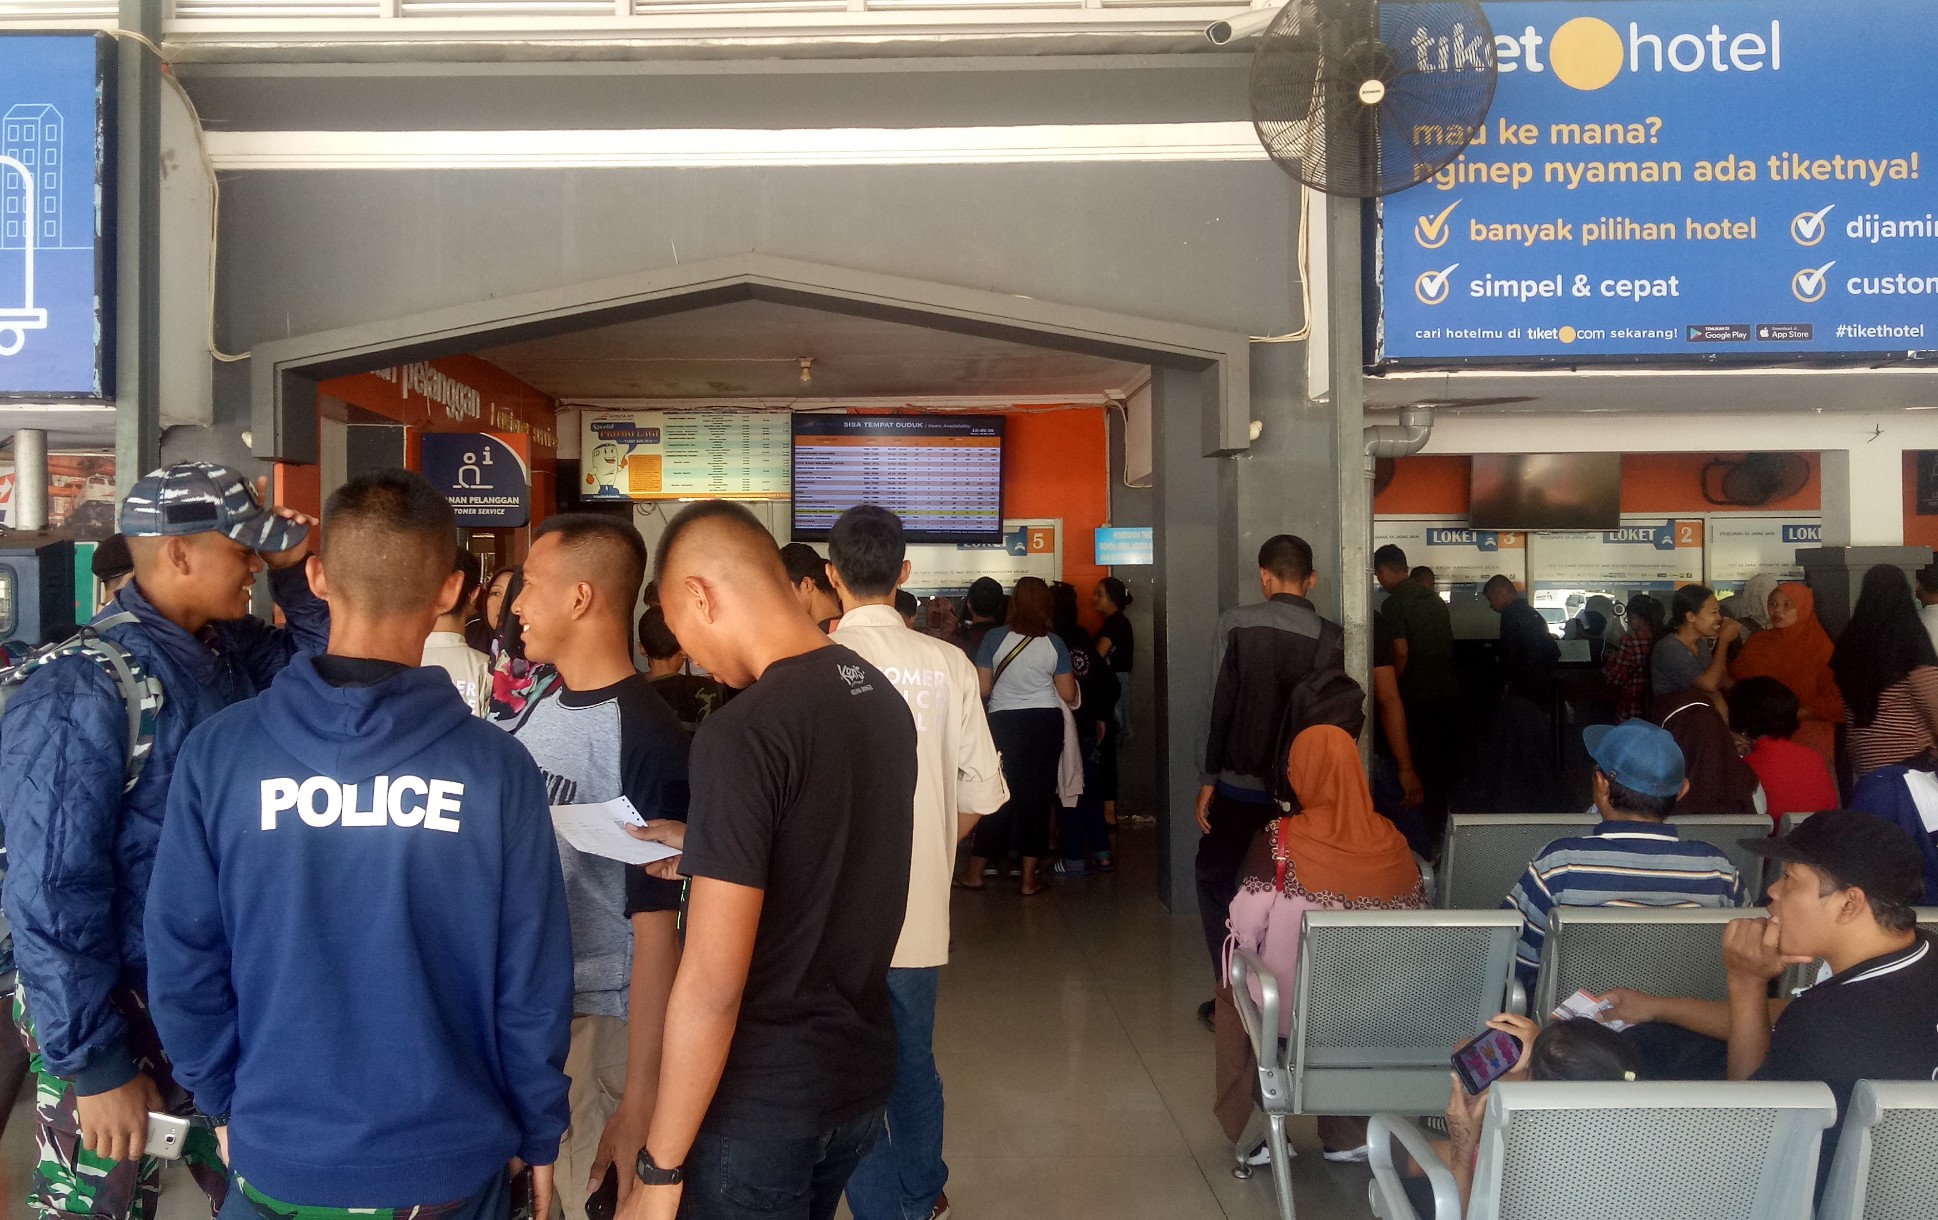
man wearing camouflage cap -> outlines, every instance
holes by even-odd
[[[160,1164],[144,1154],[148,1111],[185,1107],[147,1012],[143,912],[175,758],[190,730],[219,711],[264,689],[295,653],[327,647],[329,610],[311,593],[302,563],[311,548],[311,518],[262,505],[259,486],[227,466],[193,462],[172,464],[141,479],[123,501],[119,525],[134,560],[134,577],[94,621],[101,634],[125,651],[151,685],[142,703],[139,733],[131,733],[131,701],[122,684],[88,654],[62,655],[36,670],[6,705],[0,724],[0,793],[7,793],[5,827],[10,866],[3,887],[20,972],[13,1010],[36,1070],[39,1158],[27,1203],[40,1216],[153,1217]],[[199,1182],[219,1205],[224,1181],[210,1132],[193,1131],[188,1158]],[[265,569],[290,627],[279,630],[249,616],[255,577]]]

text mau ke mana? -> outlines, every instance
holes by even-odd
[[[1915,150],[1901,156],[1846,155],[1816,156],[1793,149],[1758,158],[1727,153],[1715,159],[1698,159],[1691,164],[1675,159],[1552,160],[1539,164],[1539,180],[1571,191],[1599,185],[1673,185],[1688,181],[1703,184],[1774,182],[1856,182],[1873,188],[1921,178],[1921,154]],[[1544,131],[1538,124],[1496,118],[1493,141],[1503,147],[1570,147],[1657,145],[1664,122],[1655,115],[1637,122],[1551,123]],[[1500,185],[1517,191],[1536,182],[1537,168],[1535,161],[1476,161],[1463,154],[1430,176],[1438,190],[1447,191],[1473,185]],[[1413,129],[1415,147],[1461,146],[1468,129],[1458,124],[1445,127],[1424,124]],[[1489,126],[1480,125],[1467,149],[1489,146]]]

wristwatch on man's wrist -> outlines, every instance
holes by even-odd
[[[642,1184],[649,1186],[669,1186],[681,1184],[683,1180],[683,1170],[679,1167],[664,1169],[655,1164],[648,1150],[642,1148],[638,1155],[635,1168],[637,1177]]]

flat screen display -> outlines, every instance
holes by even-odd
[[[1548,454],[1477,455],[1472,459],[1470,525],[1476,529],[1511,530],[1605,530],[1620,527],[1621,454]]]
[[[908,541],[934,543],[998,543],[1002,542],[1004,417],[995,416],[937,415],[913,416],[795,414],[792,431],[792,538],[804,541],[825,540],[840,513],[859,504],[875,504],[895,512],[902,520]]]

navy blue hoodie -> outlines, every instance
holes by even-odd
[[[196,728],[183,750],[168,803],[146,914],[151,1008],[176,1074],[206,1114],[230,1118],[231,1167],[256,1190],[283,1203],[340,1207],[407,1207],[466,1199],[515,1155],[533,1164],[552,1164],[569,1118],[565,1065],[572,1012],[573,964],[562,875],[542,779],[526,752],[503,730],[473,717],[442,669],[411,669],[366,687],[328,685],[308,655],[295,659],[261,698],[228,709]]]

